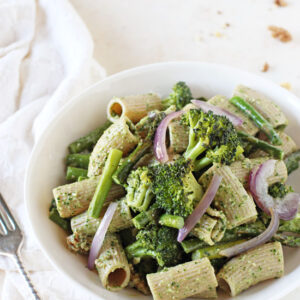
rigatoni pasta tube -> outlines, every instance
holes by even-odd
[[[210,288],[212,289],[208,289],[208,290],[196,295],[191,296],[191,298],[204,299],[214,299],[218,297],[216,288]]]
[[[232,259],[222,267],[217,276],[220,287],[226,291],[230,292],[231,296],[235,296],[244,290],[260,282],[268,279],[281,277],[284,272],[284,263],[281,243],[278,242],[268,243],[253,249]]]
[[[99,177],[92,178],[73,183],[60,186],[53,189],[53,195],[55,199],[57,208],[59,215],[63,218],[68,218],[77,215],[81,213],[87,209],[96,189],[97,184],[99,180]],[[125,193],[124,189],[119,185],[113,184],[110,190],[106,199],[107,203],[113,200],[118,199],[124,195]]]
[[[119,238],[116,234],[108,233],[105,238],[100,252],[99,258],[95,262],[96,268],[103,286],[107,289],[113,291],[117,291],[124,288],[128,285],[130,278],[130,270],[128,262]]]
[[[157,110],[161,110],[163,108],[161,98],[155,94],[149,94],[135,95],[123,97],[115,97],[111,99],[107,106],[107,116],[110,121],[114,122],[121,118],[125,116],[129,119],[134,123],[137,123],[141,119],[146,116],[149,111]]]
[[[119,200],[121,201],[117,201],[117,207],[108,229],[108,232],[114,233],[133,226],[131,212],[129,207],[124,200]],[[71,228],[73,232],[78,232],[76,233],[81,234],[94,235],[101,222],[103,216],[102,215],[98,218],[89,217],[87,211],[76,216],[71,219]],[[103,209],[103,212],[100,214],[104,214],[107,209]]]
[[[288,121],[286,117],[279,107],[279,106],[262,94],[245,86],[239,85],[234,90],[233,96],[237,96],[245,100],[257,110],[267,121],[271,123],[274,128],[280,127],[284,127],[287,125]]]
[[[108,128],[99,139],[92,152],[90,158],[88,170],[88,177],[97,176],[101,174],[107,157],[111,149],[116,149],[123,151],[123,156],[127,156],[127,155],[137,144],[139,140],[131,131],[130,128],[133,124],[125,117],[120,119],[119,119]]]
[[[169,268],[165,271],[160,272],[147,275],[147,281],[153,296],[154,300],[178,300],[187,298],[194,295],[200,294],[206,291],[215,289],[217,285],[217,282],[214,270],[208,258],[203,258],[203,259],[192,261]]]
[[[209,183],[213,173],[217,173],[223,177],[222,182],[214,199],[213,203],[216,208],[220,210],[225,214],[227,221],[227,228],[233,228],[246,223],[256,220],[257,214],[256,207],[253,199],[247,192],[241,183],[231,170],[229,166],[221,166],[215,165],[212,167],[200,177],[199,182],[201,184],[206,188]]]
[[[244,186],[246,189],[248,186],[248,180],[250,172],[253,168],[258,166],[268,159],[270,158],[266,157],[260,157],[258,158],[252,158],[254,159],[245,158],[244,160],[240,160],[233,162],[230,166],[230,168],[232,172],[239,180]],[[276,161],[275,167],[273,175],[269,176],[267,179],[267,181],[269,185],[273,184],[277,182],[284,182],[286,181],[288,176],[287,171],[287,169],[285,163],[281,160],[277,160],[279,161]]]
[[[189,137],[189,131],[187,126],[183,124],[180,123],[180,120],[176,119],[169,123],[168,127],[169,139],[170,143],[169,147],[169,151],[175,153],[181,153],[185,151],[188,145]]]

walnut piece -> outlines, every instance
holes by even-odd
[[[277,6],[283,7],[287,6],[287,3],[283,0],[276,0],[274,1]]]
[[[265,62],[261,71],[263,72],[267,72],[269,69],[269,64],[266,62]]]
[[[290,33],[285,29],[280,27],[275,26],[271,25],[273,26],[269,26],[268,29],[272,32],[272,36],[275,38],[279,39],[282,42],[288,42],[292,40],[292,37]]]

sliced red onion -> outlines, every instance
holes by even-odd
[[[174,119],[178,117],[185,112],[183,111],[176,111],[178,112],[173,112],[167,115],[161,122],[156,130],[155,134],[154,143],[154,153],[156,157],[156,158],[159,162],[163,163],[167,162],[169,158],[168,155],[166,145],[166,135],[168,124]]]
[[[253,196],[256,203],[265,213],[269,214],[269,208],[274,207],[274,201],[273,197],[268,194],[268,187],[267,178],[272,175],[273,175],[275,168],[276,160],[267,160],[267,161],[261,164],[258,168],[255,174],[251,174],[250,183],[249,181],[250,191]]]
[[[270,208],[274,208],[278,214],[280,219],[286,220],[290,220],[294,218],[297,213],[300,201],[300,195],[296,193],[289,193],[282,199],[277,198],[275,199],[270,195],[268,193],[268,187],[267,178],[273,174],[275,169],[276,160],[269,160],[261,164],[258,168],[251,170],[249,178],[249,185],[250,191],[253,196],[256,203],[262,210],[268,214],[270,214],[269,212]]]
[[[289,193],[282,199],[276,199],[275,208],[278,213],[280,219],[288,221],[289,220],[294,219],[298,211],[298,209],[300,201],[300,195],[296,193]]]
[[[222,180],[222,176],[216,174],[215,173],[203,197],[190,216],[186,219],[184,227],[180,229],[179,230],[178,234],[177,239],[178,242],[182,242],[189,233],[195,226],[196,224],[204,214],[212,202],[217,192]]]
[[[231,121],[234,126],[240,126],[243,124],[243,120],[237,116],[233,114],[225,109],[210,104],[204,101],[198,100],[192,100],[191,102],[196,106],[200,108],[205,112],[212,111],[214,114],[218,115],[225,116]]]
[[[91,271],[94,267],[95,261],[97,258],[101,249],[106,233],[113,217],[117,207],[117,203],[116,202],[112,202],[108,207],[100,224],[93,239],[90,250],[88,260],[88,267]]]
[[[271,217],[271,221],[267,229],[262,233],[256,237],[245,242],[226,249],[220,251],[220,255],[224,256],[229,257],[235,256],[241,253],[249,250],[260,245],[265,243],[271,239],[278,229],[279,225],[279,216],[277,212],[277,211],[272,208],[270,208]]]

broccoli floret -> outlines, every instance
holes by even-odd
[[[284,198],[287,194],[292,192],[294,191],[292,187],[279,182],[275,183],[269,187],[268,192],[272,197],[277,198]]]
[[[124,185],[128,176],[128,175],[134,166],[140,159],[142,157],[149,151],[152,145],[155,132],[157,128],[161,121],[165,118],[166,112],[152,111],[136,125],[136,131],[142,138],[136,147],[130,155],[126,158],[124,160],[113,175],[113,179],[117,184]]]
[[[172,91],[169,96],[169,97],[163,100],[162,102],[164,107],[167,108],[172,105],[175,105],[177,110],[181,109],[186,105],[191,102],[192,96],[191,90],[190,89],[186,84],[186,83],[181,81],[179,82],[178,82],[173,86]]]
[[[132,171],[129,175],[127,179],[127,184],[126,188],[127,194],[125,200],[128,206],[135,211],[146,211],[148,208],[154,196],[151,190],[152,181],[149,175],[149,169],[146,167],[141,167]]]
[[[232,163],[236,158],[239,155],[243,152],[240,139],[232,123],[224,116],[215,115],[210,110],[207,114],[201,110],[192,109],[182,116],[182,122],[188,126],[189,126],[189,143],[184,156],[187,159],[191,160],[194,164],[194,170],[197,171],[214,162],[228,165]],[[197,161],[197,156],[205,152],[206,156]]]
[[[190,163],[182,157],[172,163],[166,164],[157,164],[149,167],[151,180],[152,180],[152,190],[156,197],[156,205],[169,214],[186,217],[192,213],[196,202],[201,200],[202,192],[202,187],[198,184],[191,171]]]
[[[129,259],[138,258],[152,257],[157,261],[158,265],[162,267],[167,266],[172,266],[178,264],[181,260],[182,255],[182,251],[180,245],[177,241],[177,230],[171,228],[165,227],[160,227],[153,225],[146,228],[147,229],[140,230],[136,237],[136,242],[126,247],[126,253]]]

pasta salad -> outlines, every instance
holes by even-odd
[[[134,288],[146,295],[152,294],[154,300],[169,300],[190,298],[217,298],[217,292],[219,288],[234,296],[262,281],[283,276],[284,272],[284,260],[282,246],[300,247],[300,215],[298,211],[300,197],[286,182],[289,174],[299,167],[300,150],[292,138],[284,132],[289,121],[279,107],[263,95],[245,86],[237,86],[231,98],[218,95],[209,99],[193,96],[186,82],[177,82],[167,97],[163,99],[154,93],[112,98],[107,107],[107,120],[103,125],[68,145],[69,153],[66,158],[66,183],[53,189],[53,198],[48,217],[67,232],[66,245],[72,252],[87,256],[87,265],[90,270],[96,269],[103,287],[116,292],[128,287]]]

